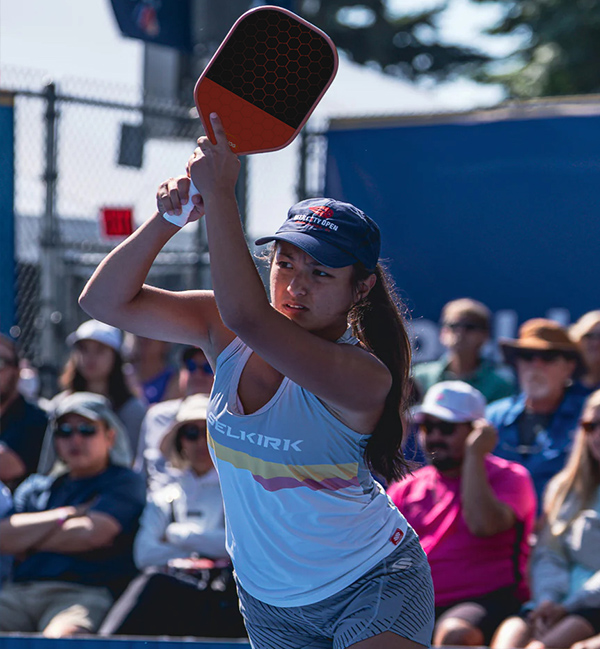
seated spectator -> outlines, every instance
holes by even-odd
[[[563,468],[576,430],[585,396],[570,389],[572,377],[579,361],[578,349],[564,327],[553,321],[544,319],[533,319],[524,323],[519,329],[519,338],[501,341],[501,346],[508,362],[515,364],[521,391],[519,395],[501,400],[489,405],[485,417],[497,428],[499,439],[494,455],[522,464],[531,472],[540,505],[543,492],[549,480]]]
[[[178,385],[177,368],[171,364],[169,357],[172,343],[137,336],[133,336],[129,360],[135,370],[135,377],[140,385],[147,403],[152,404],[180,397]]]
[[[530,476],[522,466],[490,455],[496,443],[496,430],[484,420],[485,400],[482,394],[464,382],[451,381],[435,384],[426,394],[422,405],[414,411],[421,442],[430,465],[417,470],[409,477],[389,487],[388,494],[417,533],[430,563],[435,593],[436,615],[433,643],[437,645],[457,645],[476,646],[488,644],[497,626],[512,612],[518,611],[528,595],[525,577],[529,549],[527,538],[532,530],[536,508],[535,492]]]
[[[46,413],[40,408],[24,399],[18,389],[20,373],[18,349],[15,342],[7,336],[0,334],[0,480],[12,490],[29,475],[37,470],[44,436],[48,421]]]
[[[588,395],[592,392],[600,388],[600,310],[595,310],[585,314],[575,323],[570,328],[569,332],[574,342],[578,345],[582,358],[584,367],[580,377],[573,387],[577,390],[581,390],[583,394]]]
[[[161,449],[174,465],[183,470],[177,481],[151,494],[135,542],[135,559],[138,567],[147,571],[133,582],[108,615],[100,631],[100,635],[154,635],[220,637],[245,637],[234,581],[226,550],[224,514],[218,476],[209,455],[206,433],[207,395],[188,396],[181,405],[173,425],[161,444]],[[169,602],[168,615],[165,610],[165,602]]]
[[[0,554],[16,556],[13,579],[0,592],[0,632],[41,632],[47,637],[62,637],[95,631],[113,602],[136,572],[132,551],[134,538],[145,502],[145,491],[142,479],[130,469],[119,465],[115,441],[125,434],[107,399],[97,394],[78,392],[64,398],[58,406],[49,432],[64,471],[54,471],[52,475],[33,474],[16,490],[12,513],[0,520]]]
[[[128,385],[123,369],[123,362],[121,354],[122,335],[119,329],[94,320],[89,320],[80,325],[78,329],[67,337],[67,342],[71,347],[71,354],[66,364],[60,380],[63,391],[50,402],[50,410],[68,394],[84,391],[103,395],[109,399],[115,412],[125,427],[132,454],[137,448],[142,420],[147,410],[147,405],[140,399],[133,395]]]
[[[501,626],[494,641],[494,648],[528,647],[536,649],[568,647],[600,633],[600,391],[596,391],[586,400],[580,425],[566,467],[549,482],[544,501],[545,523],[533,553],[531,565],[531,586],[533,599],[526,607],[528,613],[523,616],[509,619]]]
[[[417,364],[413,369],[414,378],[423,394],[433,385],[442,381],[458,379],[470,384],[482,393],[488,402],[508,396],[515,392],[514,381],[508,369],[499,367],[492,361],[481,356],[483,345],[489,340],[491,327],[491,313],[485,305],[473,299],[464,298],[448,302],[442,310],[441,321],[440,341],[447,350],[446,354],[436,361]]]
[[[173,424],[182,399],[178,398],[165,401],[151,405],[142,423],[139,443],[133,468],[144,475],[150,490],[160,488],[172,480],[173,467],[168,467],[166,458],[160,451],[160,443]],[[202,350],[193,346],[185,346],[180,353],[179,386],[180,393],[185,397],[195,394],[209,394],[212,387],[213,379],[212,370]]]

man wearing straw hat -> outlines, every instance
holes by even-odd
[[[537,318],[526,321],[520,328],[518,339],[505,339],[500,341],[506,361],[515,366],[521,391],[518,395],[497,401],[486,408],[486,417],[498,430],[499,439],[494,455],[520,463],[530,471],[540,504],[546,483],[563,468],[579,418],[583,403],[583,396],[571,390],[572,377],[580,362],[579,350],[564,327],[551,320]]]

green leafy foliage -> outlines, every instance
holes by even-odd
[[[489,35],[522,35],[523,43],[508,61],[498,64],[481,66],[475,76],[479,81],[503,83],[513,97],[532,97],[596,93],[600,91],[600,67],[597,63],[600,56],[600,0],[475,0],[480,3],[492,1],[504,7],[504,15],[498,23],[488,30]]]
[[[437,41],[435,19],[444,8],[443,4],[435,8],[406,15],[394,15],[385,0],[299,0],[296,9],[302,16],[329,34],[338,48],[346,53],[356,63],[374,65],[387,73],[412,80],[425,76],[439,80],[445,79],[456,73],[473,71],[490,61],[489,57],[471,48],[444,44]]]

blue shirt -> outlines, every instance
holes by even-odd
[[[55,478],[38,474],[32,475],[16,490],[14,498],[14,509],[9,513],[38,512],[65,506],[74,506],[92,502],[90,510],[107,514],[117,520],[122,529],[109,547],[71,554],[64,554],[49,552],[37,552],[27,557],[15,567],[13,578],[15,582],[47,580],[65,581],[94,586],[106,586],[117,594],[136,573],[132,552],[133,540],[138,528],[138,522],[146,501],[144,480],[130,469],[111,464],[103,473],[89,478],[73,479],[66,475]]]
[[[570,450],[574,434],[577,427],[585,396],[575,391],[567,390],[562,401],[550,420],[549,425],[538,433],[533,443],[528,446],[520,446],[518,419],[525,411],[525,395],[523,394],[499,400],[489,405],[486,410],[486,418],[498,429],[498,442],[494,454],[505,459],[521,464],[531,473],[538,498],[538,503],[541,508],[544,490],[549,480],[563,468]]]
[[[36,471],[38,464],[43,441],[48,422],[47,414],[37,406],[27,401],[20,394],[0,418],[0,441],[2,442],[21,458],[25,466],[25,475],[18,479],[12,481],[7,485],[12,491],[28,476]]]

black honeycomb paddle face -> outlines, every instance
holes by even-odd
[[[284,13],[276,10],[266,9],[252,12],[241,22],[211,65],[206,77],[243,99],[295,129],[299,127],[329,82],[336,67],[335,56],[328,41],[314,30]]]

